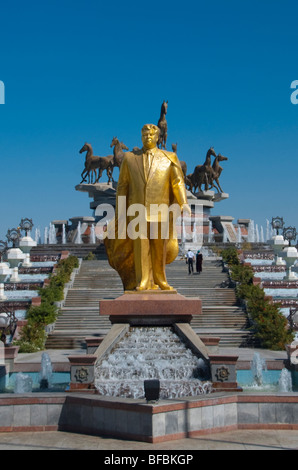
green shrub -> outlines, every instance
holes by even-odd
[[[273,304],[270,299],[266,298],[264,290],[259,286],[253,284],[253,278],[254,276],[252,268],[239,263],[238,254],[236,259],[237,250],[232,247],[222,251],[222,257],[229,265],[231,272],[231,276],[234,281],[238,283],[236,290],[238,298],[246,300],[247,304],[247,309],[253,322],[254,334],[256,338],[260,341],[262,347],[273,350],[281,350],[285,348],[285,345],[290,343],[294,340],[294,335],[292,331],[288,329],[287,320],[281,312],[279,304]]]
[[[29,320],[27,324],[23,327],[20,333],[20,339],[13,343],[20,346],[19,353],[31,353],[40,351],[44,349],[44,345],[46,340],[46,335],[44,325],[40,324],[36,324],[35,322]]]
[[[234,281],[243,284],[247,285],[252,284],[254,275],[252,268],[250,266],[246,266],[242,264],[236,264],[231,267],[231,276]]]
[[[45,326],[55,322],[57,317],[57,309],[55,305],[47,302],[43,302],[40,306],[30,307],[27,313],[27,319],[31,321],[36,324]]]
[[[228,264],[229,266],[236,265],[240,264],[239,260],[238,255],[237,249],[233,247],[229,247],[221,251],[221,253],[220,253],[224,262]]]
[[[89,261],[94,260],[96,259],[96,255],[92,252],[87,253],[89,254],[83,259]]]
[[[55,322],[57,317],[57,308],[54,303],[63,300],[64,296],[63,295],[64,286],[70,279],[72,271],[79,266],[79,261],[77,257],[73,256],[69,256],[68,258],[60,261],[57,265],[55,273],[51,275],[49,285],[39,290],[39,294],[41,298],[41,305],[34,307],[31,306],[27,312],[27,317],[28,323],[22,329],[20,335],[20,339],[13,343],[20,346],[20,352],[25,353],[30,353],[42,350],[44,349],[46,339],[45,326]]]

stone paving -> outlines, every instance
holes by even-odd
[[[62,432],[42,432],[34,433],[30,432],[26,433],[21,432],[3,433],[0,434],[0,450],[94,450],[107,451],[102,454],[107,456],[112,451],[119,451],[119,455],[121,455],[120,451],[145,451],[149,454],[152,451],[158,450],[179,453],[179,451],[218,450],[298,450],[298,431],[288,430],[284,431],[276,430],[240,430],[229,432],[212,434],[194,438],[183,439],[174,441],[156,444],[151,444],[132,441],[128,441]]]

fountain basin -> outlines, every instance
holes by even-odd
[[[29,377],[32,381],[32,393],[42,392],[46,393],[51,392],[51,393],[58,392],[63,392],[67,390],[69,386],[70,380],[70,372],[52,372],[51,382],[48,388],[41,390],[40,387],[40,372],[22,372],[22,374]],[[16,382],[17,377],[20,372],[13,372],[0,377],[0,393],[14,393]]]

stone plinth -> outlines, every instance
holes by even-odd
[[[78,185],[74,188],[78,191],[88,193],[89,198],[93,198],[93,202],[90,203],[90,208],[95,211],[98,206],[102,204],[109,204],[115,207],[116,199],[116,195],[117,183],[114,182],[109,184],[107,183],[88,184],[84,183]]]
[[[218,392],[223,391],[235,392],[242,391],[242,388],[238,386],[237,379],[236,365],[238,360],[238,356],[216,355],[209,355],[209,358],[211,370],[211,378],[212,384],[214,391]]]
[[[14,368],[14,363],[18,355],[19,347],[20,346],[3,346],[3,343],[0,343],[0,366],[5,366],[5,369],[7,374],[13,372]]]
[[[131,325],[154,325],[158,326],[169,325],[176,323],[189,323],[194,315],[200,315],[202,312],[202,302],[198,297],[194,298],[187,298],[173,291],[148,291],[140,293],[134,291],[128,292],[116,299],[110,300],[100,300],[100,315],[109,315],[111,323],[127,323]]]
[[[82,356],[67,356],[71,366],[71,374],[70,391],[94,391],[94,365],[96,361],[97,357],[93,355],[86,355]]]

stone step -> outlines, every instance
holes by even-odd
[[[246,313],[238,306],[234,289],[219,287],[227,284],[227,273],[222,271],[222,263],[217,261],[213,262],[204,261],[203,274],[188,276],[187,267],[184,261],[176,261],[167,267],[167,277],[170,284],[177,288],[179,293],[188,297],[194,297],[198,296],[202,299],[203,307],[201,316],[194,317],[191,324],[195,331],[204,336],[220,336],[220,346],[238,346],[251,341],[251,332],[245,329],[248,323]],[[74,281],[73,288],[69,290],[64,306],[61,310],[57,320],[55,330],[48,336],[47,345],[53,348],[63,348],[67,346],[71,348],[83,347],[86,337],[107,333],[111,327],[110,319],[99,316],[99,300],[105,298],[113,299],[123,294],[123,289],[121,281],[117,273],[111,268],[106,260],[83,261],[80,270]]]

